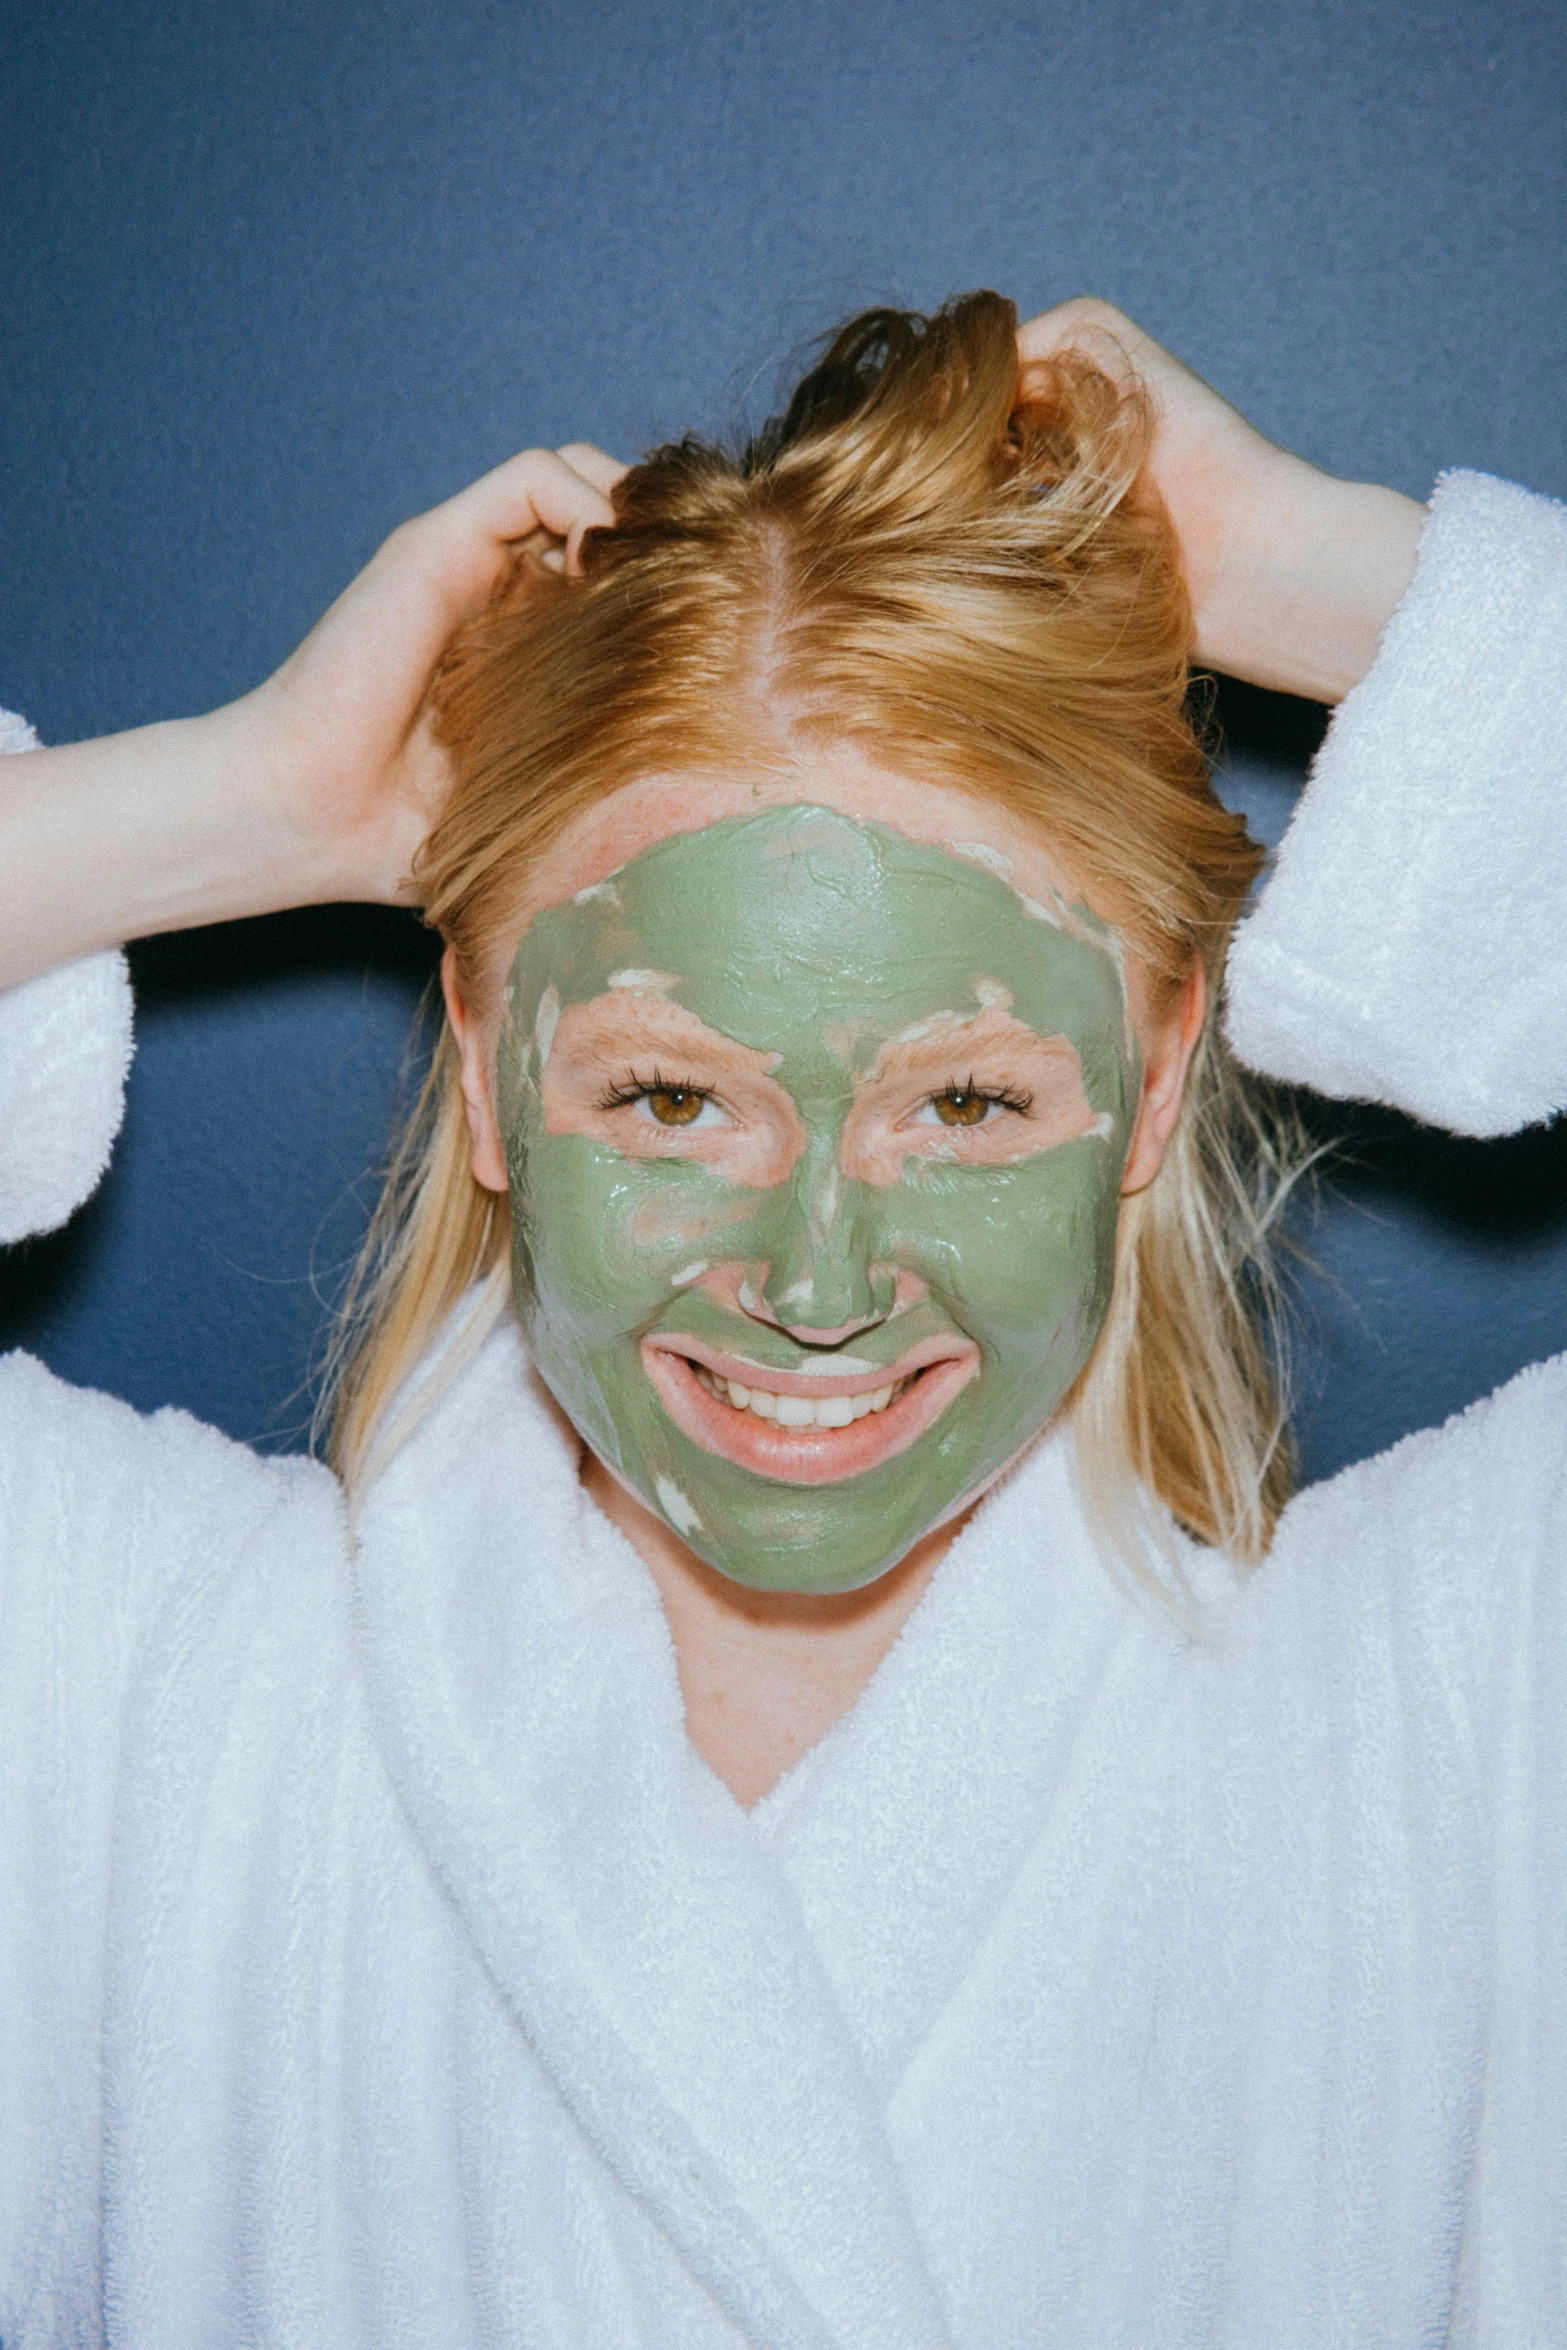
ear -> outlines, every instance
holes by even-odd
[[[471,1142],[471,1165],[476,1182],[492,1191],[505,1192],[508,1188],[504,1151],[494,1111],[487,1045],[480,1022],[470,1013],[459,992],[454,948],[447,946],[441,961],[441,982],[448,1020],[461,1057],[463,1093]]]
[[[1194,958],[1177,999],[1154,1036],[1145,1043],[1145,1064],[1142,1097],[1121,1185],[1123,1197],[1145,1189],[1157,1174],[1179,1114],[1190,1061],[1202,1034],[1207,1008],[1206,980],[1201,962]]]

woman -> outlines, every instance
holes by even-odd
[[[926,325],[884,316],[850,330],[744,461],[685,446],[625,478],[589,450],[525,457],[395,538],[272,683],[216,717],[18,761],[4,805],[10,979],[152,928],[412,885],[445,935],[450,1042],[380,1227],[340,1388],[336,1478],[62,1386],[24,1357],[3,1365],[6,1655],[0,2330],[6,2340],[935,2345],[1547,2341],[1563,2333],[1565,1867],[1560,1823],[1564,1377],[1557,1366],[1293,1502],[1243,1267],[1260,1211],[1233,1179],[1245,1131],[1212,1004],[1255,854],[1210,795],[1182,712],[1186,656],[1348,703],[1266,897],[1234,950],[1231,1033],[1253,1061],[1484,1132],[1546,1112],[1567,1091],[1544,904],[1567,526],[1543,500],[1461,476],[1421,510],[1278,453],[1113,311],[1071,304],[1013,336],[1010,306],[981,295]],[[6,1062],[36,1089],[125,1046],[83,1009],[93,963],[13,994]]]

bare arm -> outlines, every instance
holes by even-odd
[[[405,899],[410,865],[447,788],[446,762],[427,725],[424,702],[435,663],[457,625],[487,602],[519,541],[545,529],[570,559],[583,530],[612,521],[607,493],[622,469],[601,452],[577,443],[559,452],[529,450],[448,502],[398,529],[279,671],[242,700],[207,715],[0,761],[0,987],[128,938],[311,902]]]
[[[1040,315],[1019,330],[1025,363],[1065,347],[1081,348],[1114,375],[1135,371],[1153,393],[1160,422],[1150,470],[1178,531],[1195,618],[1194,657],[1199,663],[1257,684],[1337,703],[1370,668],[1381,633],[1411,580],[1426,511],[1413,500],[1378,485],[1343,481],[1268,441],[1208,385],[1109,303],[1079,298]]]

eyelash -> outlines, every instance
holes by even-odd
[[[604,1112],[632,1104],[656,1094],[677,1093],[695,1096],[704,1102],[714,1099],[710,1089],[696,1085],[687,1080],[667,1078],[655,1067],[649,1079],[643,1081],[630,1071],[624,1084],[607,1086],[597,1105]]]
[[[1005,1086],[995,1087],[977,1084],[971,1077],[963,1082],[951,1081],[944,1087],[926,1097],[927,1103],[932,1104],[944,1099],[961,1098],[977,1098],[1026,1116],[1034,1106],[1032,1093]]]

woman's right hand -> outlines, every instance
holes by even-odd
[[[504,576],[518,544],[543,532],[555,543],[556,560],[573,569],[582,534],[614,520],[608,493],[627,468],[588,443],[519,454],[445,503],[400,525],[279,670],[233,711],[251,731],[278,805],[313,846],[312,869],[333,876],[332,897],[404,901],[412,859],[443,805],[450,770],[428,724],[426,698],[436,664],[459,625],[483,609]]]
[[[1119,380],[1135,374],[1152,394],[1158,426],[1148,471],[1176,527],[1193,608],[1195,661],[1252,682],[1335,703],[1370,667],[1381,633],[1411,578],[1425,509],[1386,487],[1340,480],[1268,440],[1212,388],[1110,303],[1081,297],[1040,315],[1020,328],[1019,347],[1025,365],[1067,348],[1079,349]]]
[[[461,622],[483,610],[522,543],[543,534],[569,569],[584,531],[613,522],[609,493],[625,468],[589,444],[527,451],[443,504],[399,527],[275,675],[242,699],[208,715],[0,761],[0,986],[126,938],[305,904],[348,899],[406,901],[412,861],[446,794],[449,768],[427,720],[427,692],[442,651]]]

